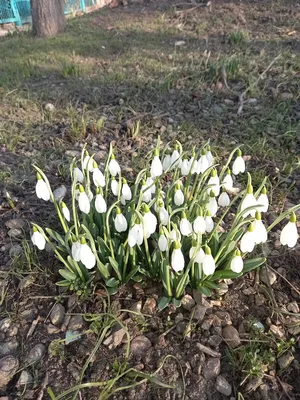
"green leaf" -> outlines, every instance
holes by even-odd
[[[66,287],[70,286],[70,282],[67,280],[64,280],[56,282],[56,285],[59,286]]]
[[[111,288],[115,287],[119,285],[120,281],[113,277],[111,278],[106,281],[105,282],[106,286],[111,287]]]
[[[64,269],[59,269],[59,271],[60,275],[68,281],[72,281],[76,279],[76,275],[68,270]]]
[[[113,295],[117,293],[119,288],[117,287],[109,287],[108,286],[107,291],[110,295]]]
[[[209,281],[205,281],[205,287],[212,289],[219,289],[219,285],[213,282]]]
[[[175,299],[177,298],[172,298],[172,302],[175,306],[177,308],[181,306],[181,300]]]
[[[211,292],[210,289],[206,288],[208,287],[200,286],[199,289],[199,291],[208,297],[211,296]]]
[[[111,257],[109,257],[109,260],[111,265],[115,272],[117,276],[120,281],[122,280],[122,275],[120,270],[119,265],[117,261]]]
[[[210,246],[213,258],[214,257],[215,257],[218,251],[219,247],[219,237],[218,233],[215,233],[212,238],[210,242]]]
[[[126,276],[125,279],[126,282],[129,282],[131,279],[134,280],[136,274],[139,270],[139,266],[137,266],[133,268],[132,269]]]
[[[257,268],[266,262],[266,258],[262,257],[257,257],[259,258],[249,259],[248,259],[244,261],[243,274],[244,274],[253,270]]]
[[[230,270],[218,270],[220,271],[216,271],[210,279],[211,280],[216,281],[214,280],[225,279],[231,279],[236,278],[243,275],[243,273],[236,273]]]
[[[161,310],[162,310],[167,307],[171,300],[171,298],[167,297],[163,297],[159,300],[158,305],[158,309]]]
[[[139,283],[143,281],[143,275],[139,274],[135,274],[137,275],[134,275],[131,279],[135,282]]]
[[[54,239],[56,241],[61,245],[62,245],[64,249],[66,248],[64,239],[63,239],[61,235],[55,231],[49,228],[46,228],[46,230],[50,237]]]

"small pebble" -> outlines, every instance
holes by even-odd
[[[38,344],[31,349],[27,357],[27,360],[26,360],[28,364],[34,364],[40,361],[44,355],[46,351],[46,349],[45,345],[41,344]]]
[[[8,236],[12,238],[20,238],[23,234],[21,229],[12,228],[14,229],[10,229],[8,232]]]
[[[152,347],[152,343],[151,342],[146,336],[142,335],[140,335],[132,340],[131,343],[131,353],[135,356],[141,356],[145,353]]]
[[[195,305],[195,300],[188,294],[186,294],[182,299],[181,304],[184,309],[190,312]]]
[[[232,392],[232,388],[228,381],[221,375],[219,375],[216,380],[216,390],[226,396],[230,396],[231,392]]]
[[[241,343],[241,342],[238,331],[231,325],[230,325],[223,327],[222,334],[225,341],[228,345],[229,347],[234,348],[238,347]]]
[[[292,353],[288,352],[286,352],[280,357],[279,357],[277,361],[280,368],[280,369],[284,369],[288,367],[291,364],[294,359],[294,355]]]
[[[59,303],[58,303],[56,304],[55,304],[50,314],[50,320],[53,325],[60,325],[63,323],[65,316],[65,309],[63,305]]]
[[[293,303],[289,303],[287,306],[287,310],[294,313],[299,313],[299,307],[297,303],[298,302],[291,302]]]
[[[220,373],[220,359],[218,358],[209,358],[206,362],[205,367],[203,371],[205,379],[209,380],[211,379],[215,379]]]

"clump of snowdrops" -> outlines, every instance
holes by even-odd
[[[88,292],[99,279],[105,284],[111,294],[115,293],[120,285],[132,281],[146,281],[151,278],[162,282],[165,294],[160,303],[161,308],[172,302],[178,306],[188,285],[209,296],[212,289],[217,289],[220,280],[239,277],[263,264],[265,260],[261,255],[261,245],[268,240],[268,231],[284,219],[289,218],[280,235],[281,244],[294,247],[298,237],[295,212],[300,206],[296,206],[282,214],[267,228],[263,216],[268,210],[269,202],[264,180],[254,192],[249,172],[247,187],[241,190],[237,188],[239,175],[245,172],[245,163],[240,149],[235,147],[224,166],[217,164],[208,143],[197,151],[185,152],[178,141],[172,149],[169,144],[163,149],[159,139],[156,148],[151,151],[143,169],[136,176],[135,181],[126,181],[111,145],[105,167],[101,170],[93,157],[84,148],[79,161],[74,159],[70,167],[71,180],[70,201],[68,205],[61,199],[56,201],[45,173],[36,166],[37,176],[36,193],[38,198],[53,202],[61,224],[60,232],[33,224],[32,243],[43,251],[47,242],[64,268],[58,270],[63,279],[56,284],[80,293]]]

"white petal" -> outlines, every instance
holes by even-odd
[[[179,241],[179,242],[181,241],[181,237],[180,232],[174,229],[169,233],[169,239],[172,241]]]
[[[50,197],[50,193],[47,184],[41,179],[39,179],[36,184],[36,193],[37,197],[44,200],[45,201],[49,201]]]
[[[93,181],[95,186],[98,187],[104,187],[105,185],[105,178],[103,174],[99,169],[100,168],[95,168],[93,171]]]
[[[233,179],[231,175],[232,174],[226,174],[225,178],[223,180],[222,184],[227,191],[231,191],[233,187]]]
[[[206,230],[206,226],[204,217],[202,216],[197,216],[193,224],[193,228],[195,233],[199,233],[204,234]]]
[[[95,256],[89,246],[86,243],[81,245],[80,256],[80,261],[84,264],[87,269],[92,269],[95,265],[96,264],[96,260]]]
[[[122,191],[121,191],[123,196],[126,201],[128,201],[132,199],[132,195],[131,190],[128,184],[126,182],[122,187]]]
[[[205,275],[211,275],[214,273],[215,269],[215,263],[214,259],[211,254],[205,254],[204,260],[202,264],[203,266],[203,271]]]
[[[209,151],[206,153],[206,157],[208,161],[209,166],[212,166],[213,164],[214,159],[213,158],[211,151]]]
[[[154,179],[153,181],[152,177],[148,177],[146,180],[146,184],[149,188],[150,186],[150,190],[152,194],[155,194],[156,190],[155,184],[154,183]]]
[[[152,194],[150,189],[144,190],[148,187],[145,185],[143,185],[142,188],[143,193],[142,194],[142,198],[143,202],[149,203],[151,201],[152,195]]]
[[[161,223],[161,224],[166,226],[168,224],[169,220],[169,216],[168,212],[164,207],[160,207],[159,210],[159,219]]]
[[[242,272],[243,268],[243,260],[241,256],[234,256],[232,260],[231,259],[230,267],[233,272],[238,273]]]
[[[257,200],[257,204],[259,205],[263,205],[263,207],[258,207],[258,210],[261,212],[267,212],[269,205],[269,201],[267,195],[262,193],[258,198]]]
[[[95,207],[97,212],[100,213],[105,213],[107,210],[107,205],[102,195],[101,194],[97,194],[95,200]]]
[[[206,155],[201,155],[201,156],[198,162],[197,171],[198,175],[200,173],[204,173],[209,167],[208,161]]]
[[[174,249],[172,253],[171,260],[171,265],[174,271],[179,272],[183,270],[184,268],[185,260],[184,262],[184,257],[180,248],[178,249]]]
[[[163,167],[161,162],[159,158],[159,156],[154,156],[154,157],[151,164],[151,170],[150,170],[152,178],[153,177],[157,177],[161,175],[162,175],[163,171]]]
[[[117,175],[121,172],[120,166],[118,162],[114,159],[111,159],[109,163],[109,166],[108,166],[110,174],[115,177]]]
[[[247,231],[243,236],[241,240],[240,247],[240,248],[243,253],[248,252],[250,252],[249,253],[253,251],[255,244],[255,236],[253,232],[251,232]]]
[[[165,171],[170,168],[171,164],[171,155],[165,155],[165,156],[163,160],[163,171]]]
[[[257,205],[257,202],[253,194],[246,194],[245,198],[244,199],[241,204],[241,211],[245,210],[246,208],[251,207]],[[256,210],[254,207],[253,209],[244,213],[243,214],[243,218],[245,218],[249,215],[251,215],[253,218],[255,215]]]
[[[123,214],[117,214],[114,221],[115,225],[115,229],[119,232],[123,232],[126,231],[128,226],[127,221]]]
[[[184,195],[180,188],[179,190],[176,190],[174,196],[174,203],[178,206],[182,205],[184,202]]]
[[[254,223],[254,232],[255,242],[256,244],[265,243],[267,240],[267,232],[265,227],[262,221],[260,220],[255,220]]]
[[[85,157],[83,161],[83,168],[85,171],[87,167],[89,172],[91,172],[93,169],[93,163],[94,163],[93,159],[89,156],[88,155],[86,156]]]
[[[188,218],[182,218],[180,222],[180,231],[183,236],[188,236],[193,232],[192,225],[187,219]]]
[[[36,231],[36,233],[35,231],[31,237],[32,242],[35,246],[39,248],[39,250],[43,250],[45,248],[46,242],[45,238],[44,237],[40,232]]]
[[[209,182],[208,180],[208,185],[214,185],[209,188],[209,192],[211,190],[214,192],[215,196],[218,196],[220,192],[220,183],[219,178],[217,175],[215,176],[210,177]]]
[[[211,216],[206,216],[205,219],[206,228],[206,232],[209,233],[213,230],[214,226],[214,222]]]
[[[195,256],[194,262],[200,264],[202,264],[204,260],[205,256],[205,254],[202,248],[197,252],[197,247],[191,247],[189,253],[190,260],[191,259]]]
[[[160,235],[158,242],[158,246],[160,250],[160,251],[164,252],[165,251],[168,249],[168,243],[167,239],[164,235]]]
[[[230,202],[230,199],[227,193],[226,192],[222,192],[218,199],[218,203],[220,207],[225,207],[229,206]]]
[[[171,161],[172,169],[177,167],[179,165],[179,161],[176,160],[179,160],[180,156],[179,152],[176,150],[174,150],[171,156]]]
[[[146,235],[146,237],[148,237],[155,232],[157,224],[157,219],[155,215],[150,211],[146,213],[145,214],[143,217],[144,227]]]
[[[194,157],[191,157],[189,164],[189,168],[191,169],[191,174],[196,174],[197,172],[198,164],[197,160],[194,159]]]
[[[81,170],[77,167],[75,168],[74,169],[73,174],[75,182],[77,182],[82,183],[84,180],[84,176]]]
[[[80,192],[78,199],[78,202],[80,211],[86,214],[88,214],[90,210],[90,202],[88,197],[86,193],[84,192]]]
[[[206,206],[207,210],[210,211],[211,217],[215,216],[218,210],[218,205],[215,197],[210,197],[209,200],[208,204]]]
[[[72,256],[72,257],[75,261],[79,262],[80,260],[80,258],[81,244],[77,241],[72,244],[71,252]]]
[[[138,233],[136,227],[136,225],[135,225],[129,230],[128,237],[128,244],[130,247],[134,247],[137,243]]]
[[[234,162],[232,167],[232,171],[234,175],[239,175],[237,174],[241,173],[245,172],[245,162],[242,156],[237,156],[237,157]]]
[[[282,245],[287,245],[291,248],[295,246],[297,242],[298,237],[297,226],[296,228],[296,223],[292,222],[289,221],[283,229],[280,236],[280,241]]]
[[[63,207],[62,209],[62,213],[63,213],[65,219],[69,222],[70,220],[70,212],[68,208],[67,207]]]
[[[119,185],[117,181],[115,179],[111,181],[111,189],[114,196],[118,196]]]
[[[185,159],[182,161],[181,168],[181,175],[186,176],[190,173],[189,172],[190,168],[189,163],[187,159]]]

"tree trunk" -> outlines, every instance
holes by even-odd
[[[33,32],[35,36],[42,37],[47,37],[54,36],[64,30],[65,26],[64,4],[64,0],[31,0],[31,6],[32,20]]]

